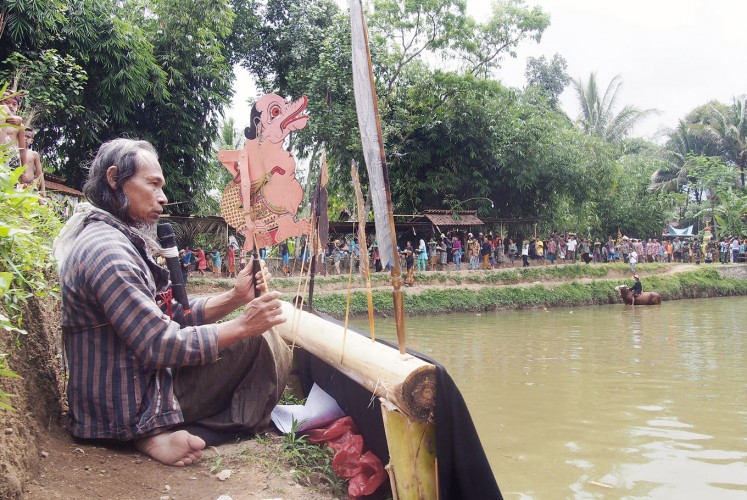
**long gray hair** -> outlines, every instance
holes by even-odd
[[[148,151],[157,157],[157,153],[154,147],[146,141],[123,138],[119,138],[107,142],[101,145],[90,167],[87,180],[83,188],[84,193],[88,199],[94,206],[110,213],[119,219],[129,224],[136,222],[129,219],[127,212],[129,201],[122,189],[127,180],[134,176],[141,161],[141,151]],[[107,180],[107,171],[110,166],[117,166],[116,188],[112,189]]]

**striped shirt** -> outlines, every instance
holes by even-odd
[[[82,438],[103,438],[129,440],[159,433],[183,421],[182,412],[173,392],[172,367],[207,364],[216,361],[218,354],[217,329],[215,325],[181,327],[186,320],[180,305],[173,301],[173,322],[155,301],[158,294],[168,289],[168,271],[158,266],[147,256],[143,240],[120,221],[111,216],[95,213],[90,215],[71,252],[65,260],[60,274],[62,301],[61,321],[69,375],[67,391],[69,406],[69,428],[73,435]],[[201,324],[206,299],[197,299],[191,303],[191,315],[197,325]]]

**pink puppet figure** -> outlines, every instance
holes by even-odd
[[[225,189],[222,205],[222,212],[225,219],[236,228],[242,230],[246,236],[244,250],[249,251],[254,248],[255,239],[258,247],[267,247],[289,238],[309,233],[310,227],[308,220],[298,219],[296,215],[303,196],[303,189],[295,174],[295,160],[292,154],[283,148],[284,140],[291,132],[302,129],[306,124],[309,116],[304,113],[307,103],[306,96],[289,103],[275,94],[266,94],[256,101],[250,115],[251,124],[245,131],[246,141],[242,150],[227,150],[219,152],[218,157],[234,178],[234,182]],[[236,199],[243,211],[237,211]]]

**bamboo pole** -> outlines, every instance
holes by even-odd
[[[344,347],[345,359],[341,362],[344,330],[341,326],[304,311],[297,312],[291,303],[282,302],[283,315],[287,321],[275,328],[284,340],[289,343],[295,339],[297,345],[305,349],[371,392],[392,402],[405,414],[419,421],[432,420],[435,405],[436,371],[434,366],[409,354],[400,354],[397,350],[380,343],[373,343],[367,338],[358,334],[346,336]],[[300,315],[298,328],[294,330],[291,320],[295,314]]]
[[[398,410],[388,401],[381,399],[381,407],[384,425],[390,457],[390,463],[387,467],[392,478],[394,497],[403,500],[438,499],[438,491],[435,431],[435,424],[431,422],[421,422],[412,420]]]

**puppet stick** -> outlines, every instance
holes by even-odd
[[[350,305],[351,297],[352,279],[353,275],[354,263],[354,257],[352,251],[350,254],[350,266],[348,287],[347,296],[345,318],[343,334],[341,354],[341,358],[340,363],[342,364],[344,360],[345,348],[345,344],[349,320]]]
[[[370,277],[370,267],[368,259],[368,249],[365,230],[366,220],[365,202],[363,196],[357,166],[354,160],[351,165],[351,176],[355,192],[358,218],[358,229],[359,251],[361,258],[361,263],[366,283],[366,291],[369,323],[372,342],[375,341],[374,316],[372,288]]]

